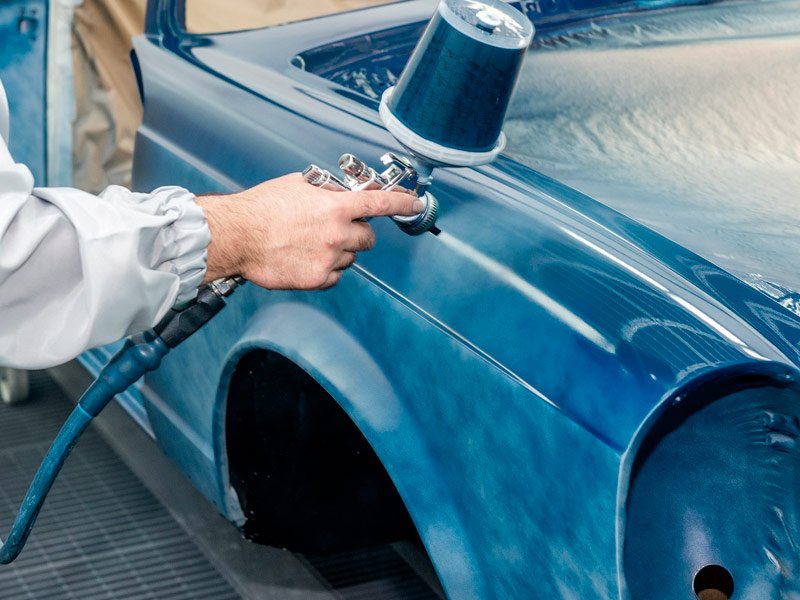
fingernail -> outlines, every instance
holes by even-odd
[[[418,213],[422,212],[424,208],[424,203],[420,200],[418,199],[413,201],[413,210],[417,213]]]

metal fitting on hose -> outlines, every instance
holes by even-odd
[[[198,330],[222,309],[225,305],[225,298],[231,295],[238,286],[245,282],[244,278],[238,276],[214,281],[200,290],[196,299],[189,307],[178,311],[172,310],[155,326],[154,331],[169,348],[174,348]]]

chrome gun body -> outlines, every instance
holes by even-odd
[[[423,177],[409,160],[390,152],[380,157],[385,169],[380,173],[352,154],[343,154],[339,160],[339,167],[344,175],[342,180],[328,171],[316,165],[312,164],[302,172],[306,182],[321,188],[339,191],[392,190],[405,182],[415,186],[413,191],[422,201],[425,207],[418,215],[408,216],[393,216],[392,218],[402,230],[410,235],[419,235],[428,231],[439,233],[435,226],[438,215],[438,203],[435,197],[426,190],[429,180],[428,176]]]

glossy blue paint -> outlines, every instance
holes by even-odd
[[[46,185],[46,67],[48,2],[44,0],[15,0],[0,3],[0,77],[8,97],[11,127],[9,145],[10,150],[15,159],[29,167],[37,185]]]
[[[386,467],[409,510],[450,598],[692,598],[691,577],[702,565],[720,560],[748,590],[772,580],[765,598],[796,585],[790,574],[777,584],[766,547],[780,561],[790,559],[787,541],[796,531],[795,521],[769,522],[752,538],[755,550],[732,551],[749,522],[722,529],[715,518],[690,520],[689,508],[708,516],[727,508],[740,461],[751,465],[749,483],[758,486],[755,468],[769,467],[772,488],[742,500],[742,512],[796,514],[794,494],[789,494],[795,467],[780,468],[793,454],[800,393],[796,384],[800,319],[752,287],[638,223],[504,156],[493,165],[473,170],[439,170],[433,187],[442,204],[441,235],[409,238],[387,219],[372,221],[380,241],[331,291],[320,293],[268,292],[248,285],[230,299],[229,307],[192,339],[174,351],[146,382],[145,403],[158,443],[230,519],[243,518],[227,480],[224,419],[228,384],[238,358],[255,347],[281,352],[321,383],[356,423]],[[329,168],[344,150],[372,159],[397,146],[364,96],[291,65],[293,57],[344,39],[364,40],[371,31],[408,31],[430,15],[431,2],[410,2],[273,29],[208,37],[180,35],[175,16],[167,9],[149,14],[150,35],[135,42],[144,77],[145,117],[136,142],[135,185],[142,189],[178,182],[198,192],[232,190],[314,163]],[[670,462],[684,443],[694,443],[686,469],[674,469]],[[742,433],[728,445],[723,424],[742,426]],[[387,36],[382,59],[391,60],[391,36]]]

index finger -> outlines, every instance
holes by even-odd
[[[353,200],[352,205],[353,210],[352,215],[353,220],[381,216],[411,216],[419,214],[424,209],[424,204],[415,195],[402,192],[376,190],[370,191],[351,192]]]

